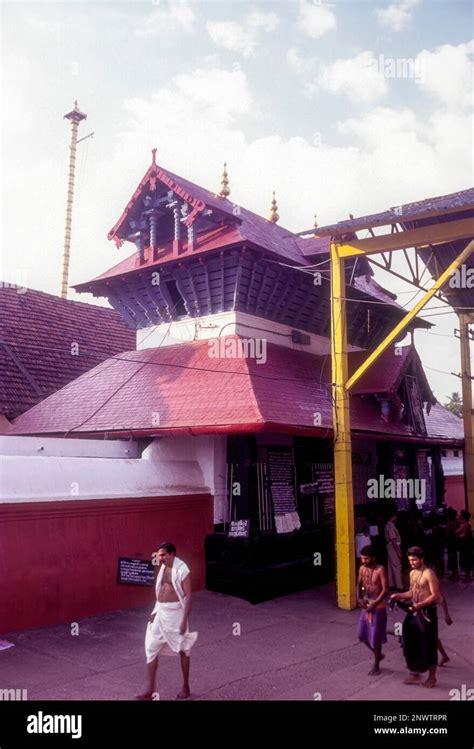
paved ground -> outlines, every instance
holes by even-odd
[[[199,630],[199,638],[192,652],[191,675],[192,697],[197,700],[314,700],[318,692],[321,700],[448,700],[450,689],[474,688],[473,668],[474,652],[472,636],[474,585],[444,582],[444,587],[454,624],[448,628],[441,615],[440,634],[452,661],[439,670],[438,688],[430,690],[402,685],[402,680],[406,674],[399,639],[390,633],[381,677],[369,677],[370,653],[355,637],[358,611],[344,612],[335,607],[334,587],[330,585],[254,606],[242,600],[206,591],[195,594],[190,630]],[[0,688],[28,689],[28,700],[129,700],[143,688],[144,661],[143,640],[150,608],[116,612],[81,620],[79,634],[73,637],[69,624],[1,636],[16,645],[0,652]],[[162,700],[174,699],[180,685],[178,658],[161,658],[158,691]],[[393,633],[395,623],[404,617],[400,612],[389,613],[389,630]]]

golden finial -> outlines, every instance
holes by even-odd
[[[222,174],[221,181],[221,189],[219,193],[218,192],[218,197],[227,198],[230,194],[228,175],[226,168],[228,163],[224,162],[224,170]]]
[[[277,223],[280,217],[278,213],[278,208],[275,196],[275,191],[273,191],[273,196],[269,219],[272,223]]]
[[[315,231],[314,232],[314,236],[317,236],[317,232],[316,231],[318,227],[317,214],[314,214],[314,220],[313,227]]]

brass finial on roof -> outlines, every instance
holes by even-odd
[[[314,236],[318,236],[317,235],[316,229],[318,228],[317,214],[314,214],[314,220],[313,227],[315,231],[314,232]]]
[[[228,175],[226,167],[228,163],[224,162],[224,169],[221,178],[221,188],[219,194],[218,192],[218,197],[227,198],[230,194],[229,182]]]
[[[273,191],[273,196],[272,203],[270,211],[269,219],[268,219],[270,222],[274,223],[278,222],[279,218],[277,202],[275,196],[275,191]]]

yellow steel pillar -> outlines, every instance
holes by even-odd
[[[334,443],[335,508],[336,528],[336,566],[337,602],[339,607],[345,609],[353,609],[356,605],[355,550],[354,531],[354,515],[352,481],[352,461],[349,396],[346,386],[348,378],[347,331],[345,292],[345,264],[338,252],[339,244],[331,243],[331,343]]]
[[[471,375],[470,344],[468,323],[469,317],[464,314],[459,314],[461,359],[462,389],[464,432],[465,443],[464,452],[464,465],[465,481],[468,509],[474,519],[474,437],[472,407],[472,384]]]

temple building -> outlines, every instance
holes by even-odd
[[[118,556],[149,560],[157,542],[172,539],[193,570],[196,586],[238,595],[255,602],[334,579],[334,499],[329,260],[329,237],[302,238],[280,225],[275,193],[266,219],[232,202],[226,169],[217,195],[157,165],[154,150],[152,162],[108,237],[126,257],[96,278],[75,286],[76,291],[106,299],[136,334],[136,348],[108,358],[16,418],[11,440],[17,440],[18,452],[10,448],[6,459],[7,483],[0,503],[0,522],[7,517],[18,540],[22,512],[35,514],[28,538],[34,549],[40,533],[54,541],[51,517],[61,518],[62,539],[46,563],[52,581],[54,565],[64,568],[70,542],[80,543],[87,559],[78,561],[74,599],[68,593],[53,621],[110,609],[143,604],[150,597],[147,589],[119,586],[113,574]],[[411,344],[390,348],[357,384],[350,401],[353,441],[353,481],[356,506],[381,509],[395,503],[401,512],[434,509],[445,501],[442,450],[463,450],[462,421],[436,402],[415,347],[416,328],[431,326],[419,317],[411,326]],[[376,283],[369,263],[363,256],[346,264],[349,364],[352,372],[406,313],[393,294]],[[33,457],[24,446],[27,437],[32,445],[54,444],[56,452]],[[27,478],[33,463],[41,490],[34,494]],[[25,618],[20,611],[7,620],[13,629]],[[78,484],[72,497],[68,487]],[[35,623],[47,623],[40,614]]]

